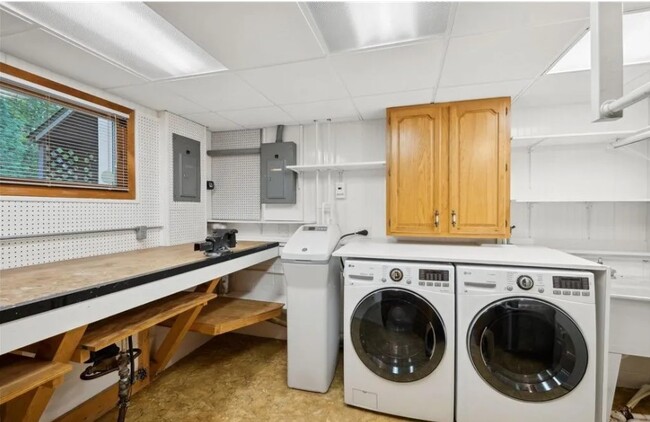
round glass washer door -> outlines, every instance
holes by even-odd
[[[375,374],[387,380],[398,382],[412,382],[423,378],[432,373],[440,363],[445,352],[446,338],[443,321],[437,311],[426,299],[412,291],[396,288],[387,288],[372,292],[361,300],[352,314],[350,332],[353,346],[360,360]]]
[[[530,402],[541,402],[556,399],[567,394],[579,384],[586,372],[588,360],[588,352],[585,340],[577,325],[563,310],[548,302],[536,299],[519,297],[500,300],[489,305],[481,311],[470,326],[468,333],[468,344],[469,356],[476,370],[485,381],[499,392],[514,399]]]

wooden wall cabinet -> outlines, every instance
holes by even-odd
[[[485,238],[506,238],[510,236],[510,97],[391,108],[387,110],[387,234],[394,236]]]

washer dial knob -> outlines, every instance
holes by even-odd
[[[389,274],[392,281],[397,282],[401,281],[403,278],[403,273],[400,269],[394,268],[396,269],[392,269]]]
[[[518,277],[517,282],[518,287],[519,287],[524,290],[529,290],[534,286],[534,282],[532,278],[531,277],[526,275],[521,275],[523,276]]]

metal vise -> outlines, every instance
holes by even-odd
[[[220,256],[231,252],[229,248],[236,247],[236,233],[239,232],[235,229],[214,229],[212,234],[206,237],[205,242],[197,243],[194,244],[194,251],[203,251],[206,256]]]

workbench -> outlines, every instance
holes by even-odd
[[[37,421],[55,389],[71,369],[69,362],[84,362],[92,352],[121,341],[130,336],[136,336],[144,350],[139,362],[150,374],[147,380],[134,387],[134,391],[141,389],[166,367],[188,331],[216,335],[279,316],[284,304],[229,298],[217,298],[216,289],[221,277],[279,256],[279,243],[240,241],[231,253],[217,257],[209,257],[193,250],[192,244],[153,248],[17,268],[0,272],[0,403],[2,407],[0,415],[8,420]],[[149,351],[149,329],[157,325],[171,327],[156,351]],[[90,408],[103,411],[115,405],[115,391],[108,389],[98,395]],[[78,412],[63,416],[60,420],[73,420],[81,416]],[[83,415],[87,411],[80,405]]]

